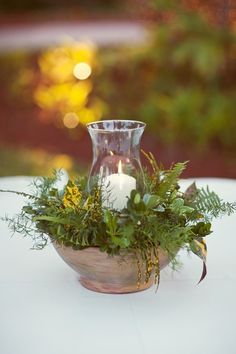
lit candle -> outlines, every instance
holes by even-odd
[[[119,155],[117,155],[111,151],[109,151],[109,155],[105,156],[102,161],[101,164],[103,171],[108,171],[108,173],[107,175],[114,173],[116,173],[117,169],[117,166],[121,160],[121,163],[126,165],[126,166],[130,164],[130,159],[127,157]]]
[[[132,190],[136,188],[136,179],[133,177],[123,173],[122,170],[122,163],[120,159],[118,166],[118,173],[110,175],[104,178],[102,186],[102,195],[103,203],[102,203],[104,207],[112,208],[117,210],[121,210],[126,207],[128,198]]]

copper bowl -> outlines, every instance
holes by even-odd
[[[148,282],[145,282],[144,276],[142,277],[139,288],[137,285],[138,270],[137,261],[133,254],[129,253],[130,254],[124,253],[123,255],[109,256],[106,252],[102,252],[96,247],[89,247],[82,250],[75,250],[70,247],[61,246],[54,242],[53,244],[57,252],[66,263],[79,274],[81,284],[86,288],[93,291],[105,293],[127,293],[140,291],[148,288],[154,284],[154,274],[152,274]],[[160,248],[158,252],[159,256],[159,264],[161,270],[170,262],[167,256]],[[145,267],[143,263],[141,266],[141,272],[145,275]]]

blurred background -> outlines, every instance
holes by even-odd
[[[56,0],[3,0],[0,5],[0,176],[17,175],[48,175],[53,168],[64,168],[73,174],[87,171],[92,155],[90,139],[86,130],[86,123],[104,119],[131,119],[145,121],[147,126],[143,141],[143,149],[150,151],[167,167],[173,162],[190,160],[185,177],[207,176],[236,178],[236,2],[232,0],[177,0]]]

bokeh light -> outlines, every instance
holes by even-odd
[[[78,115],[74,112],[69,112],[67,113],[66,113],[63,119],[63,122],[65,126],[66,127],[70,129],[72,129],[76,128],[79,123],[79,119]]]
[[[100,120],[106,108],[106,104],[93,93],[93,81],[91,76],[92,70],[96,70],[98,63],[95,46],[91,43],[73,42],[73,41],[64,45],[48,49],[41,54],[38,59],[39,71],[38,79],[33,92],[33,97],[35,102],[41,109],[44,113],[44,122],[48,122],[52,121],[57,126],[64,126],[69,129],[73,129],[77,127],[79,123],[83,125],[95,120]]]
[[[67,154],[53,154],[41,148],[35,149],[18,148],[16,149],[12,147],[0,147],[0,158],[1,162],[0,167],[0,176],[19,175],[30,175],[34,176],[41,175],[51,175],[52,169],[64,169],[70,174],[75,172],[79,166],[71,156]]]
[[[62,168],[66,170],[66,171],[70,171],[73,167],[73,161],[71,157],[65,154],[59,154],[54,157],[52,162],[53,162],[54,169],[62,169]]]
[[[74,76],[78,79],[83,80],[87,79],[91,74],[92,72],[91,66],[88,63],[82,62],[81,63],[77,63],[74,68],[73,71]]]

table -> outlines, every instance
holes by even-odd
[[[124,295],[113,295],[91,292],[80,285],[76,273],[67,266],[58,256],[51,245],[42,251],[30,250],[31,240],[18,235],[11,237],[6,223],[0,222],[0,354],[98,354],[149,354],[153,353],[166,354],[197,354],[202,353],[211,354],[236,354],[236,328],[235,324],[236,308],[236,215],[216,220],[213,225],[215,232],[208,237],[208,276],[200,285],[196,285],[200,277],[202,265],[198,257],[181,252],[180,256],[183,264],[182,271],[174,273],[168,268],[161,272],[161,283],[157,294],[154,287],[142,292]],[[229,201],[236,200],[236,181],[231,179],[195,179],[199,187],[209,185],[222,197]],[[23,203],[23,199],[15,195],[1,193],[0,198],[0,215],[11,215],[19,211]],[[0,188],[27,191],[31,178],[27,177],[0,178]],[[184,180],[180,182],[183,189],[193,180]]]

